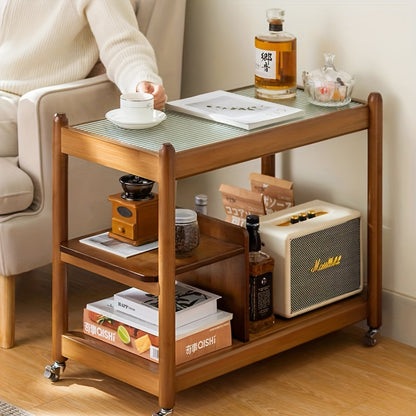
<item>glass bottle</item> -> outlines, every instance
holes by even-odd
[[[276,100],[290,98],[296,95],[297,82],[296,78],[297,64],[296,37],[289,33],[283,31],[284,14],[284,10],[275,8],[267,10],[267,20],[269,23],[269,33],[262,35],[255,36],[255,88],[257,97],[272,100]]]
[[[199,194],[195,196],[195,211],[203,214],[207,215],[207,205],[208,199],[207,195],[203,194]]]
[[[259,232],[259,215],[248,215],[246,218],[246,225],[249,235],[249,326],[250,332],[254,333],[274,325],[273,302],[272,285],[274,264],[274,260],[267,254],[261,251],[261,240]]]

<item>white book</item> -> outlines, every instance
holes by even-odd
[[[215,313],[217,312],[217,301],[220,296],[180,282],[176,282],[175,289],[176,317],[176,328]],[[123,312],[158,326],[159,319],[158,302],[158,296],[153,295],[141,290],[133,288],[114,294],[114,311]]]
[[[304,110],[286,105],[241,95],[221,90],[211,92],[183,99],[168,102],[166,106],[169,109],[208,119],[248,130],[304,116]]]
[[[114,298],[112,297],[86,304],[86,309],[112,320],[132,327],[155,336],[159,336],[158,326],[114,309]],[[196,321],[193,321],[188,324],[176,327],[175,335],[175,339],[179,340],[190,335],[200,332],[215,325],[219,325],[231,320],[234,314],[217,309],[215,313],[209,315]]]

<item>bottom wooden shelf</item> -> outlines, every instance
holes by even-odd
[[[157,396],[159,392],[158,364],[142,358],[93,338],[86,335],[81,331],[72,331],[62,335],[62,355],[67,358],[73,360],[131,385],[144,391],[146,391]]]
[[[367,318],[367,301],[364,295],[358,295],[292,319],[278,318],[276,323],[273,327],[262,333],[251,335],[249,342],[241,342],[234,339],[232,346],[180,365],[176,369],[176,390],[180,391],[248,365],[314,339],[358,322]],[[147,392],[157,396],[159,392],[158,364],[124,351],[88,336],[79,331],[73,331],[62,336],[62,355],[81,363]]]
[[[338,330],[367,318],[367,301],[363,296],[358,295],[301,316],[287,320],[278,319],[276,324],[266,332],[251,336],[250,341],[245,343],[239,342],[235,344],[230,348],[213,353],[203,359],[194,360],[177,368],[176,377],[176,386],[177,392],[250,364],[332,332]]]

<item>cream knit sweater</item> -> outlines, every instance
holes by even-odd
[[[0,90],[22,95],[26,92],[41,87],[59,84],[85,78],[100,57],[107,70],[108,77],[124,92],[134,91],[138,81],[148,81],[162,84],[161,80],[157,73],[157,67],[154,52],[146,38],[138,31],[136,18],[129,0],[0,0]]]

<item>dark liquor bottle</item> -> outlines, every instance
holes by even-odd
[[[274,264],[274,260],[267,254],[261,251],[261,240],[259,232],[259,217],[256,215],[248,215],[246,219],[246,225],[249,235],[249,321],[250,332],[257,332],[274,325],[273,302],[272,285]]]

